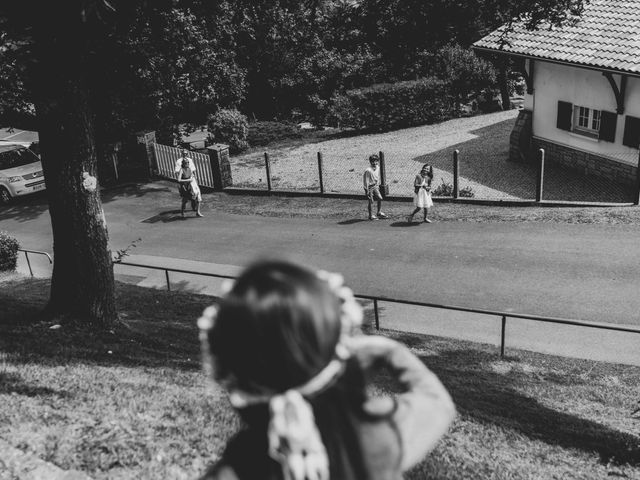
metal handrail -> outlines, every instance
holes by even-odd
[[[29,258],[28,254],[30,253],[44,255],[48,258],[50,264],[53,264],[53,261],[51,257],[47,252],[31,250],[19,248],[17,250],[25,253],[25,257],[27,261],[30,272],[30,274],[32,277],[34,276]]]
[[[508,318],[515,318],[557,324],[569,325],[640,334],[640,328],[610,324],[554,317],[549,317],[481,309],[409,300],[363,294],[353,294],[356,298],[373,301],[376,331],[380,329],[379,308],[379,302],[383,302],[434,308],[501,317],[501,331],[500,354],[504,357],[506,338],[506,324]],[[230,275],[201,272],[185,269],[178,269],[166,267],[154,266],[130,262],[118,261],[113,264],[125,265],[165,271],[167,290],[171,292],[169,272],[183,273],[228,279],[238,278]]]

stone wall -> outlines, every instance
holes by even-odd
[[[636,184],[637,168],[638,167],[587,152],[578,150],[534,137],[531,145],[534,152],[541,148],[545,150],[545,161],[556,162],[585,174],[595,175],[624,184],[632,186]]]
[[[515,162],[527,162],[531,161],[530,151],[532,134],[532,111],[522,109],[519,113],[514,126],[510,135],[509,160]]]

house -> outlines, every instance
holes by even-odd
[[[505,25],[475,43],[473,48],[478,53],[509,55],[521,69],[527,85],[523,109],[520,113],[511,135],[510,159],[518,162],[531,157],[530,152],[543,148],[548,160],[561,163],[589,174],[594,174],[627,184],[636,184],[640,137],[640,0],[591,0],[585,7],[583,14],[576,22],[559,28],[546,26],[530,32],[520,24],[504,36]]]

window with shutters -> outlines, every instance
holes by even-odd
[[[598,138],[600,129],[601,119],[601,112],[602,111],[582,106],[574,106],[574,118],[572,131],[576,133],[594,138]]]

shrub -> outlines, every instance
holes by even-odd
[[[358,129],[368,128],[375,131],[380,131],[438,122],[454,117],[454,99],[446,82],[431,77],[412,81],[406,81],[389,84],[379,84],[364,88],[346,91],[343,95],[334,97],[330,111],[331,118],[341,122],[342,126],[348,126]]]
[[[263,146],[275,141],[291,138],[299,138],[303,135],[294,124],[286,122],[266,121],[257,121],[249,124],[249,130],[247,140],[251,146]]]
[[[441,184],[432,191],[432,196],[444,196],[449,197],[453,195],[453,185],[450,183],[444,181],[444,179],[441,179]],[[467,186],[459,189],[459,197],[473,198],[475,194],[471,186]]]
[[[0,231],[0,271],[14,271],[17,265],[17,261],[19,244],[17,240],[6,233],[7,232]]]
[[[214,114],[208,116],[207,122],[208,132],[215,142],[229,144],[230,152],[235,153],[244,150],[249,146],[247,139],[249,128],[247,117],[234,109],[222,109]]]

